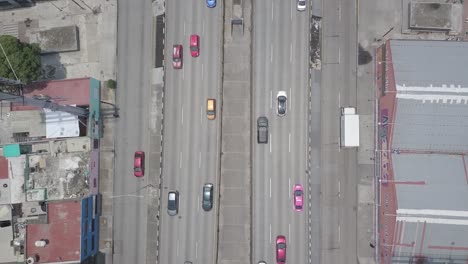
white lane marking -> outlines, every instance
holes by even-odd
[[[203,21],[202,28],[202,36],[204,34],[205,28],[205,24]]]
[[[199,152],[199,168],[201,168],[201,152]]]
[[[293,18],[293,6],[295,5],[290,5],[290,19],[292,22]]]
[[[339,91],[338,96],[339,107],[341,108],[341,95]]]
[[[184,20],[184,30],[183,28],[184,35],[185,37],[186,31],[186,24]]]
[[[271,184],[272,186],[271,180],[271,176],[269,179],[269,195],[271,199],[271,192],[272,194],[271,189]]]
[[[200,107],[200,122],[203,123],[203,107]]]
[[[291,235],[291,224],[288,224],[288,238],[291,242],[292,241],[291,238],[292,240]]]
[[[338,197],[341,197],[341,181],[338,181]]]
[[[197,202],[198,206],[197,207],[197,211],[200,212],[200,206],[201,208],[200,203],[201,205],[200,200],[200,196],[197,196]]]
[[[289,110],[291,110],[291,103],[292,99],[291,101],[292,97],[292,87],[290,87],[289,94],[289,100],[288,98],[289,102],[289,106],[288,104],[289,107]]]
[[[292,44],[291,42],[290,49],[290,63],[292,63],[292,59],[293,49]]]
[[[339,21],[341,21],[341,3],[339,3],[338,9],[338,13]]]
[[[288,148],[290,153],[291,151],[291,133],[289,133],[289,147]]]
[[[339,144],[338,145],[338,152],[341,152],[341,136],[339,136],[338,139]],[[341,134],[341,131],[340,132]]]
[[[184,110],[182,106],[181,111],[181,124],[183,127],[183,116]]]
[[[197,260],[198,257],[198,242],[196,242],[196,247],[195,254]]]
[[[271,96],[270,104],[270,108],[273,108],[272,103],[273,105],[272,101],[273,103],[273,94],[271,90],[270,92],[270,98]]]
[[[182,78],[184,81],[184,76],[185,68],[182,68]]]
[[[341,226],[339,223],[338,228],[338,242],[342,241],[341,240]]]
[[[177,240],[176,253],[178,257],[179,255],[179,240]]]
[[[271,16],[272,14],[271,18],[273,21],[274,17],[274,6],[272,3],[272,7],[271,11],[272,9]]]
[[[340,64],[341,58],[341,50],[339,47],[338,52],[338,64]]]
[[[204,80],[204,65],[202,62],[201,69],[201,79]]]
[[[179,159],[179,165],[181,169],[182,167],[182,152],[180,152]]]
[[[269,141],[270,154],[272,151],[272,141],[271,137],[272,139],[272,135],[270,132]]]
[[[271,45],[270,54],[270,60],[272,63],[273,57],[273,45]]]
[[[291,195],[291,191],[290,193],[291,187],[291,178],[289,178],[288,183],[288,196],[290,199]]]
[[[271,223],[269,226],[269,238],[270,244],[272,241],[272,235],[271,237],[272,230]]]

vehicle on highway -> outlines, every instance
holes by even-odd
[[[173,59],[173,68],[176,69],[181,69],[183,64],[183,49],[182,45],[178,44],[174,45],[173,46],[173,51],[172,55]]]
[[[296,211],[302,211],[303,207],[303,195],[304,191],[303,190],[303,186],[299,184],[295,184],[293,188],[294,203],[294,207]]]
[[[190,52],[192,57],[198,57],[199,55],[199,36],[195,34],[194,34],[190,36]]]
[[[207,183],[203,186],[203,190],[202,195],[203,196],[202,201],[202,206],[203,210],[208,211],[209,211],[212,209],[213,203],[213,184],[209,183]]]
[[[167,211],[170,216],[174,216],[178,214],[179,200],[179,195],[178,191],[170,191],[168,194],[168,198]]]
[[[136,151],[134,155],[134,176],[139,177],[145,176],[144,175],[144,164],[145,156],[143,151]]]
[[[216,5],[216,0],[206,0],[206,3],[209,8],[214,8]]]
[[[285,236],[279,235],[278,235],[276,239],[276,258],[277,264],[285,264],[286,262],[286,240]]]
[[[207,99],[207,118],[210,120],[214,120],[216,116],[216,101],[217,100],[209,98],[211,99]]]
[[[268,119],[264,116],[262,116],[257,119],[257,140],[259,144],[264,144],[268,143]]]
[[[286,114],[287,102],[287,95],[285,91],[279,91],[277,95],[277,112],[278,116],[283,116]]]
[[[258,264],[268,264],[264,261],[259,261]]]
[[[297,0],[297,10],[300,11],[305,11],[306,9],[306,0]]]

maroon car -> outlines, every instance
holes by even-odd
[[[190,36],[190,48],[191,56],[194,57],[198,57],[199,55],[200,49],[199,36],[195,34],[194,34]]]

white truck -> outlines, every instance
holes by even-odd
[[[341,107],[341,122],[340,145],[342,147],[359,147],[359,115],[356,114],[356,107]]]

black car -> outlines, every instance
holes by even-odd
[[[278,106],[277,109],[277,113],[279,116],[283,116],[286,114],[287,102],[287,96],[286,92],[282,91],[279,91],[277,95]]]
[[[262,116],[257,119],[257,139],[258,143],[263,144],[269,143],[268,142],[268,120],[266,117]]]
[[[213,203],[213,184],[209,183],[207,183],[203,186],[203,190],[202,197],[203,195],[202,202],[202,206],[203,210],[208,211],[209,211],[212,209]]]

